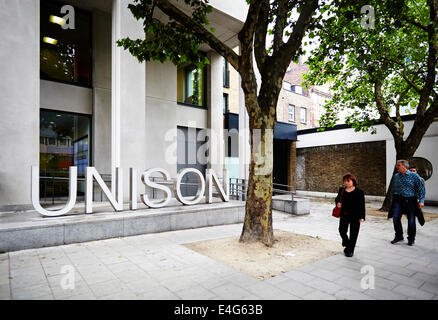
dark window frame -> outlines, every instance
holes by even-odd
[[[180,101],[178,101],[178,96],[177,99],[177,104],[180,105],[191,107],[195,108],[208,110],[207,94],[207,90],[208,80],[209,76],[207,66],[203,66],[203,78],[202,76],[203,84],[203,96],[202,94],[203,103],[202,105],[198,105]],[[184,100],[184,96],[188,93],[186,91],[187,87],[186,80],[185,81],[186,74],[185,69],[192,67],[196,67],[197,66],[190,64],[185,65],[187,66],[181,67],[184,68],[184,76],[183,89],[182,87],[183,93],[183,98]],[[178,70],[178,65],[177,68]],[[177,85],[178,87],[178,82]]]
[[[56,0],[41,0],[40,5],[40,13],[41,11],[41,5],[45,2],[49,2],[57,4],[61,6],[66,5],[70,5],[74,7],[75,13],[79,12],[88,16],[90,20],[89,37],[90,35],[90,86],[82,83],[78,83],[52,78],[46,75],[41,73],[41,68],[40,71],[40,79],[43,80],[55,82],[70,85],[86,88],[93,89],[93,78],[94,80],[93,74],[94,70],[93,65],[94,58],[93,53],[94,53],[93,48],[93,44],[94,40],[93,35],[93,19],[92,12],[84,9],[79,8],[71,4]],[[41,34],[41,25],[42,21],[40,21],[40,49],[41,47],[41,43],[43,40],[44,35]],[[41,67],[41,61],[40,64]],[[41,17],[41,12],[40,15]]]
[[[75,116],[84,116],[88,118],[89,120],[89,136],[88,134],[89,140],[89,161],[88,166],[93,166],[93,115],[75,112],[65,111],[61,110],[57,110],[44,108],[40,108],[39,117],[40,120],[41,118],[41,111],[47,112],[51,112],[70,115]],[[39,140],[40,138],[42,136],[39,136]],[[78,140],[77,138],[75,141]],[[41,126],[40,129],[41,131]]]

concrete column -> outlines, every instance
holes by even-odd
[[[93,10],[93,57],[93,132],[93,165],[100,174],[111,174],[111,78],[111,51],[112,41],[111,14],[106,13],[98,10]]]
[[[208,55],[210,62],[208,66],[208,72],[209,78],[207,82],[208,84],[207,94],[208,112],[208,126],[211,131],[211,137],[208,142],[209,151],[208,168],[213,169],[219,178],[223,176],[224,160],[224,145],[223,122],[223,80],[222,73],[223,61],[221,56],[215,52],[210,51]]]
[[[39,123],[40,47],[39,43],[40,21],[40,0],[0,0],[0,30],[2,30],[2,37],[0,51],[0,111],[1,115],[0,130],[0,210],[22,210],[31,208],[31,165],[39,165]]]
[[[251,152],[250,145],[249,122],[249,117],[245,105],[244,93],[240,85],[241,79],[239,75],[239,136],[239,179],[248,179],[249,175],[249,167]]]
[[[119,167],[123,168],[124,174],[124,198],[126,201],[129,197],[128,189],[128,181],[129,167],[135,167],[139,173],[145,169],[146,157],[145,132],[146,121],[145,106],[145,64],[141,63],[127,51],[122,48],[117,46],[116,41],[120,39],[128,36],[132,39],[144,38],[144,33],[141,21],[137,21],[133,16],[130,10],[127,7],[131,0],[114,0],[113,4],[112,43],[112,66],[111,117],[112,121],[111,126],[111,167],[114,178],[115,167]],[[138,191],[142,190],[140,179],[138,179]]]

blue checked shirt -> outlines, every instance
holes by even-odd
[[[393,180],[392,192],[392,196],[397,195],[405,197],[419,197],[419,202],[424,203],[425,197],[425,189],[423,181],[419,175],[410,171],[407,171],[406,174],[398,173],[395,174]]]

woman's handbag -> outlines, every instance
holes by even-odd
[[[341,208],[338,208],[336,203],[336,206],[333,208],[332,215],[333,216],[337,218],[339,218],[341,213]],[[342,202],[341,199],[342,201],[342,196],[345,188],[342,188],[342,190],[340,198],[340,202]]]

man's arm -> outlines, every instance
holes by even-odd
[[[419,206],[420,208],[424,206],[425,194],[425,186],[423,181],[421,177],[417,175],[417,190],[419,201]]]

